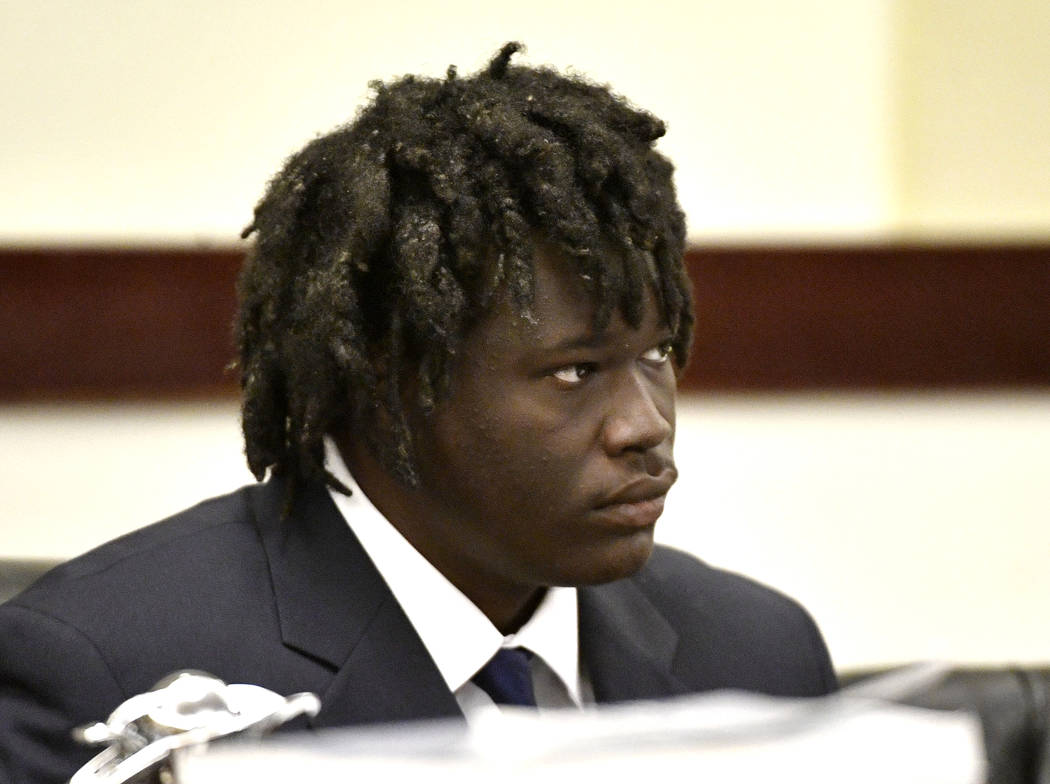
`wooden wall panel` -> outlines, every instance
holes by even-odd
[[[1011,387],[1050,386],[1050,245],[1020,246],[868,246],[809,248],[723,248],[690,250],[688,261],[697,309],[696,343],[683,386],[696,389],[747,389]]]
[[[0,252],[0,400],[210,396],[236,393],[235,377],[224,369],[234,356],[231,321],[234,310],[236,277],[242,254],[235,250],[95,249],[14,249]]]
[[[698,318],[693,359],[683,379],[684,390],[747,390],[1050,387],[1050,244],[1016,246],[948,246],[715,247],[690,249],[686,260],[693,280]],[[235,395],[235,376],[225,369],[233,356],[231,324],[235,305],[235,278],[243,255],[239,249],[87,248],[0,249],[0,400],[123,398]]]

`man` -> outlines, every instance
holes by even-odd
[[[525,689],[541,709],[667,696],[730,686],[783,695],[819,695],[835,687],[821,635],[791,599],[653,544],[653,529],[676,474],[672,455],[676,371],[685,363],[693,319],[683,262],[684,222],[671,182],[672,166],[652,148],[664,125],[600,87],[544,69],[510,65],[517,44],[507,44],[481,74],[437,80],[409,77],[383,86],[353,123],[308,144],[272,181],[246,234],[256,239],[241,279],[239,329],[246,455],[259,483],[117,540],[59,568],[0,610],[0,770],[10,781],[59,781],[92,754],[69,741],[72,726],[102,717],[176,668],[195,668],[283,693],[314,691],[323,703],[313,727],[477,714],[501,698],[480,673],[499,650],[524,649]]]

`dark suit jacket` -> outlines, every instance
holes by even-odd
[[[182,667],[206,670],[226,681],[259,684],[282,694],[311,690],[321,696],[322,710],[309,724],[318,727],[461,715],[458,706],[419,638],[323,488],[308,488],[283,520],[284,485],[273,481],[202,503],[167,520],[115,540],[56,569],[0,610],[0,781],[21,784],[62,781],[98,750],[77,748],[69,738],[72,726],[105,718],[122,700],[148,689],[163,676]],[[599,702],[661,697],[727,687],[784,695],[819,695],[836,687],[824,643],[809,616],[793,601],[745,578],[711,568],[682,553],[659,547],[645,568],[632,578],[579,590],[580,650]]]

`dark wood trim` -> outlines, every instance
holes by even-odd
[[[711,247],[690,249],[687,258],[698,314],[694,353],[681,385],[688,391],[832,389],[1050,387],[1050,243],[1021,245],[837,246],[809,247]],[[236,381],[227,368],[234,354],[231,335],[235,282],[243,251],[237,248],[173,249],[0,248],[0,400],[139,398],[236,395]]]
[[[234,356],[231,322],[235,303],[235,279],[244,253],[236,249],[168,249],[45,248],[0,250],[0,389],[0,400],[187,397],[237,394],[234,376],[225,370]]]
[[[960,245],[727,248],[692,249],[687,257],[697,311],[694,350],[682,386],[696,390],[747,390],[1038,387],[1050,386],[1050,244],[964,246]]]

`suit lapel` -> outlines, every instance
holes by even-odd
[[[269,563],[283,644],[338,670],[321,697],[322,709],[312,723],[316,727],[462,715],[455,700],[425,648],[387,586],[338,511],[324,487],[313,485],[303,487],[289,515],[283,520],[284,482],[272,479],[260,488],[254,506]]]
[[[692,691],[673,674],[672,667],[678,641],[677,633],[629,578],[605,585],[579,588],[580,645],[581,657],[587,669],[596,700],[600,703],[659,698],[686,693]]]

